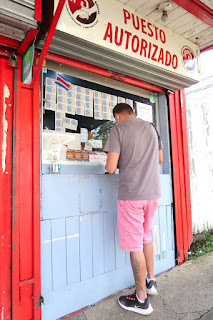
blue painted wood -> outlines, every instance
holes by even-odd
[[[114,270],[95,277],[79,283],[74,284],[67,290],[61,291],[61,290],[46,294],[44,300],[44,304],[42,304],[42,320],[55,320],[63,316],[99,301],[116,292],[123,289],[133,285],[134,281],[130,266],[127,268],[121,268],[118,270]]]
[[[80,235],[79,216],[75,217],[66,218],[66,244],[67,252],[66,250],[67,262],[67,283],[69,286],[80,281]]]
[[[92,262],[93,264],[92,257],[92,223],[91,214],[89,214],[80,217],[80,259],[81,277],[81,281],[84,281],[88,279],[93,277],[93,267]]]
[[[80,201],[80,209],[82,214],[100,212],[100,186],[98,176],[86,176],[83,175],[79,176],[79,185],[81,192],[79,193]]]
[[[99,176],[100,191],[101,207],[101,211],[104,212],[113,212],[114,210],[117,206],[117,191],[118,179],[118,175],[107,175],[103,176]]]
[[[52,220],[52,259],[53,281],[53,290],[56,290],[61,289],[66,287],[66,251],[65,230],[65,219],[63,218],[59,218],[61,219],[56,219]]]
[[[167,220],[168,226],[167,230],[168,234],[168,248],[169,250],[173,250],[175,249],[174,238],[174,223],[173,210],[171,206],[167,206],[166,208],[167,212]]]
[[[115,269],[115,245],[114,228],[114,224],[113,213],[111,212],[105,212],[104,215],[104,252],[105,268],[105,272],[108,272],[114,269]]]
[[[167,207],[165,206],[161,206],[158,208],[159,212],[159,216],[160,234],[160,249],[162,258],[165,259],[167,255],[168,247],[168,238],[167,231],[168,227],[167,220]]]
[[[44,293],[49,292],[52,290],[52,261],[51,259],[52,255],[51,251],[52,251],[51,245],[52,247],[51,236],[51,223],[50,219],[45,221],[41,221],[41,290],[42,294],[46,294]]]
[[[92,223],[93,251],[93,274],[94,278],[96,276],[104,273],[104,218],[103,213],[99,213],[101,214],[93,214],[92,217]]]
[[[63,217],[75,216],[80,214],[79,201],[80,186],[79,183],[79,176],[75,175],[67,175],[53,174],[51,175],[46,175],[42,176],[42,216],[44,220],[49,219],[53,219]]]
[[[99,300],[134,283],[131,268],[129,252],[120,251],[118,241],[116,212],[117,206],[116,196],[118,180],[118,176],[112,175],[65,175],[42,175],[42,200],[43,218],[48,220],[42,221],[41,240],[48,241],[49,249],[44,248],[42,255],[42,295],[45,301],[42,316],[43,320],[55,320],[60,317]],[[169,175],[161,176],[162,196],[159,209],[153,219],[158,228],[159,255],[155,256],[155,275],[174,267],[175,262],[174,251],[174,229],[172,213],[170,208],[172,200],[171,185],[171,179]],[[166,239],[167,253],[166,257],[162,258],[162,241],[161,229],[163,230],[167,223],[167,234]],[[53,242],[49,241],[51,236],[50,225],[52,223],[52,236]],[[51,257],[51,244],[52,246],[52,266],[50,261]],[[51,281],[53,277],[53,285]]]
[[[172,187],[171,176],[168,174],[162,174],[164,175],[160,175],[161,192],[161,196],[159,204],[159,206],[167,205],[171,205],[172,201]]]

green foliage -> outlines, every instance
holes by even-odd
[[[205,233],[206,238],[207,239],[199,242],[196,242],[196,244],[192,245],[191,250],[191,255],[189,255],[189,260],[191,260],[201,256],[209,252],[213,251],[213,234],[211,234]],[[195,249],[192,249],[193,248]]]

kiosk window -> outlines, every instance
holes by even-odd
[[[145,120],[155,122],[153,109],[155,105],[148,99],[117,90],[84,80],[55,72],[56,71],[48,70],[43,76],[43,160],[51,160],[56,159],[66,161],[71,161],[94,162],[102,157],[103,162],[105,154],[102,151],[111,129],[115,124],[112,111],[114,107],[117,103],[124,102],[128,103],[139,117],[145,117]]]

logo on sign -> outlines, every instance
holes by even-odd
[[[195,55],[192,50],[188,47],[183,47],[182,50],[182,58],[183,64],[185,68],[188,72],[193,72],[195,70],[196,66],[196,59]]]
[[[75,23],[82,27],[87,28],[94,26],[97,22],[97,20],[99,12],[99,8],[97,2],[92,0],[68,0],[67,8],[68,12],[72,19]]]

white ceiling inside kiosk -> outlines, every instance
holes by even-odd
[[[172,1],[168,1],[173,5],[171,9],[168,13],[168,19],[166,22],[162,22],[161,18],[162,14],[162,11],[159,11],[158,8],[161,3],[165,2],[165,0],[117,0],[117,1],[126,5],[145,16],[146,16],[169,29],[179,34],[183,37],[197,44],[201,50],[210,46],[213,45],[213,27],[205,23]],[[213,9],[213,0],[202,0],[201,2],[203,3],[211,9]]]

